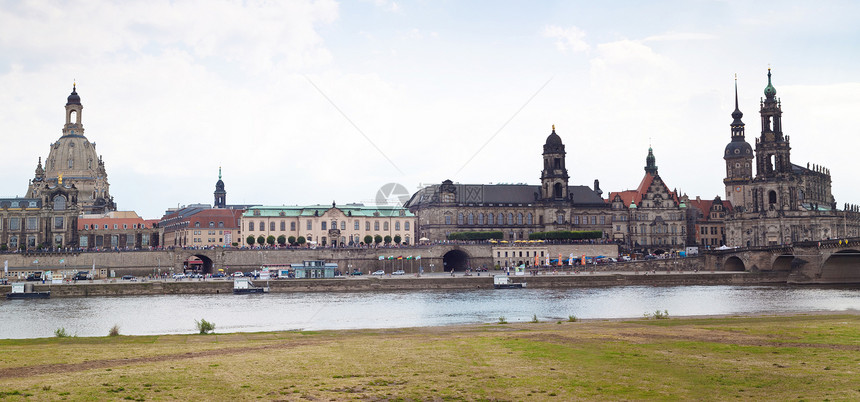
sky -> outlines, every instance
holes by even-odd
[[[398,183],[408,192],[449,179],[461,183],[540,183],[542,145],[554,126],[566,146],[570,184],[592,186],[596,178],[605,193],[636,188],[641,179],[649,146],[653,147],[660,175],[669,186],[692,198],[724,196],[724,147],[730,141],[735,75],[747,141],[753,145],[761,130],[758,108],[771,66],[774,84],[783,107],[783,131],[790,137],[793,164],[812,162],[830,168],[837,205],[860,202],[860,185],[855,157],[860,144],[860,125],[851,119],[860,109],[860,3],[849,1],[538,1],[198,1],[0,1],[0,87],[4,92],[0,123],[4,128],[0,176],[0,197],[24,196],[38,160],[61,135],[66,99],[75,81],[83,103],[82,124],[105,163],[111,192],[120,210],[131,210],[148,219],[161,217],[166,209],[196,203],[211,204],[220,167],[230,204],[291,205],[374,202]]]

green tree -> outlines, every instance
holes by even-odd
[[[276,240],[276,239],[273,235],[269,235],[266,239],[266,243],[270,246],[272,246],[275,244]]]
[[[393,238],[394,243],[399,244],[401,243],[402,239],[400,235],[395,235]]]
[[[284,235],[279,235],[277,239],[277,243],[281,246],[283,246],[286,244],[287,240],[286,236]]]
[[[287,242],[291,245],[295,245],[296,243],[296,237],[294,236],[289,236],[287,240]]]
[[[386,235],[384,238],[384,243],[387,244],[391,243],[392,239],[393,238],[389,235]]]
[[[302,245],[306,243],[306,238],[304,236],[300,236],[296,239],[296,243],[299,243],[297,244]]]
[[[253,246],[255,244],[255,240],[256,240],[253,235],[249,235],[246,240],[246,241],[249,246]]]
[[[266,240],[264,236],[263,235],[259,235],[256,240],[257,243],[261,246],[265,244]]]
[[[364,238],[364,242],[366,245],[370,245],[373,241],[373,236],[369,235],[366,235]]]
[[[383,237],[382,236],[377,234],[377,235],[374,236],[374,242],[377,244],[381,243],[383,241]]]

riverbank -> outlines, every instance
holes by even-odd
[[[248,333],[199,335],[134,336],[0,340],[0,391],[7,400],[107,400],[197,399],[272,400],[414,399],[513,400],[644,399],[725,400],[739,397],[752,400],[833,399],[860,399],[860,390],[855,383],[860,334],[860,314],[807,315],[649,320],[553,322],[341,331]]]
[[[512,281],[516,283],[526,283],[528,288],[567,288],[621,286],[742,285],[785,284],[788,276],[786,272],[766,272],[758,273],[736,272],[657,272],[651,273],[609,272],[566,274],[551,274],[532,276],[513,276]],[[445,274],[426,275],[422,277],[408,276],[370,276],[327,279],[283,279],[268,281],[271,293],[414,290],[444,290],[493,289],[492,273],[481,275],[449,277]],[[198,294],[215,294],[232,293],[233,280],[200,280],[194,279],[172,280],[150,280],[128,281],[114,279],[110,280],[80,281],[76,283],[52,284],[34,284],[34,291],[51,291],[51,297],[129,296],[151,295]],[[0,286],[0,293],[11,292],[11,285]],[[256,280],[259,285],[268,282]]]

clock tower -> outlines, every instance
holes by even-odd
[[[752,147],[745,140],[744,124],[741,119],[744,115],[739,109],[738,103],[737,80],[735,80],[735,109],[732,113],[733,120],[731,124],[731,141],[726,147],[724,153],[724,159],[726,163],[726,177],[724,180],[726,194],[726,198],[733,206],[742,208],[745,199],[744,194],[747,190],[747,186],[752,179],[752,170],[753,156]]]

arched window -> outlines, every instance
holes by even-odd
[[[400,223],[401,222],[397,221],[395,223],[395,229],[393,230],[397,231],[400,231]]]
[[[195,222],[194,226],[195,228],[199,228],[200,226],[200,222],[198,221],[199,222]]]
[[[61,195],[56,195],[53,199],[53,209],[56,211],[61,211],[66,209],[66,198]]]
[[[214,228],[215,226],[215,225],[214,221],[210,221],[209,224],[209,228]]]
[[[497,224],[499,225],[503,225],[504,223],[504,216],[502,213],[498,213],[497,218]]]
[[[286,231],[286,222],[284,221],[280,221],[280,231]]]
[[[459,213],[458,215],[457,222],[458,225],[463,225],[464,223],[464,215],[463,213]]]
[[[370,231],[370,222],[368,221],[366,221],[365,227],[365,231]]]
[[[404,224],[404,229],[405,231],[409,231],[410,229],[410,222],[408,221],[407,220]]]
[[[489,213],[487,216],[488,221],[488,225],[494,225],[494,215],[493,213]]]
[[[359,230],[360,228],[360,224],[359,220],[355,220],[354,223],[354,230]]]
[[[375,231],[379,231],[380,229],[379,221],[375,221],[374,224],[374,229]]]
[[[513,215],[512,213],[508,213],[507,222],[508,225],[512,225],[514,224]]]
[[[523,215],[522,213],[518,213],[517,218],[517,223],[518,225],[522,225],[523,223]]]
[[[528,213],[527,215],[527,219],[526,224],[528,225],[532,225],[533,223],[533,215],[532,213]]]
[[[264,221],[259,221],[259,229],[260,231],[264,231],[266,226]]]
[[[249,221],[248,226],[248,230],[250,231],[254,231],[255,229],[255,225],[253,221]]]
[[[468,224],[470,225],[474,225],[474,215],[473,213],[469,213],[468,218]]]
[[[223,221],[219,221],[218,223],[218,227],[221,228],[225,227],[224,226],[224,222]]]
[[[388,223],[387,221],[383,223],[383,229],[384,231],[388,231],[389,229],[389,221]]]
[[[478,216],[478,225],[483,225],[484,223],[484,215],[483,213],[479,213]]]

